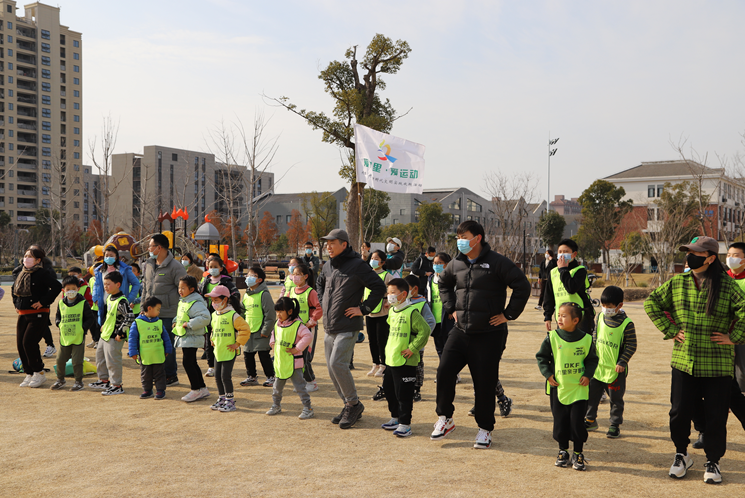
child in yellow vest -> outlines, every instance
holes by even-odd
[[[280,297],[291,297],[290,291],[296,286],[292,278],[295,269],[300,262],[300,258],[292,258],[289,262],[288,268],[288,272],[284,282],[280,293]]]
[[[101,335],[96,350],[96,362],[98,381],[88,385],[95,389],[103,389],[102,395],[106,396],[123,394],[122,379],[122,347],[127,338],[129,326],[128,316],[130,309],[126,298],[120,289],[123,281],[122,275],[117,271],[112,271],[103,277],[103,285],[105,293],[109,296],[105,302],[106,308],[104,313],[105,319],[101,327]]]
[[[246,280],[247,288],[243,296],[242,303],[244,310],[244,317],[251,330],[251,335],[243,353],[248,378],[240,382],[241,386],[259,386],[256,362],[257,354],[267,381],[263,382],[263,387],[270,387],[274,385],[275,375],[270,352],[271,348],[269,342],[276,320],[276,315],[274,309],[274,302],[266,283],[266,275],[263,269],[256,267],[252,267],[248,270]]]
[[[593,337],[599,362],[589,386],[588,409],[585,418],[585,425],[588,431],[598,430],[597,413],[602,394],[607,391],[610,401],[610,426],[606,435],[609,438],[620,438],[620,426],[623,421],[624,403],[623,399],[626,387],[626,380],[628,373],[628,362],[635,352],[637,347],[635,328],[633,323],[623,310],[623,290],[616,286],[607,286],[601,296],[601,301],[603,313],[599,316]]]
[[[214,311],[211,322],[212,330],[211,344],[214,348],[215,368],[215,379],[219,394],[217,402],[210,409],[224,412],[236,411],[233,391],[232,372],[236,357],[240,354],[240,347],[246,344],[250,336],[251,332],[248,325],[241,315],[242,309],[239,298],[231,294],[228,288],[222,285],[218,286],[205,296],[210,297]]]
[[[307,383],[306,387],[308,392],[314,392],[318,390],[315,375],[312,368],[312,362],[316,348],[318,323],[321,319],[323,314],[322,307],[316,291],[314,288],[315,282],[315,277],[311,269],[305,263],[300,262],[296,267],[292,276],[295,286],[290,293],[290,297],[297,299],[300,305],[299,317],[308,328],[312,334],[312,342],[308,348],[303,351],[304,361],[304,368],[303,375]]]
[[[597,366],[598,360],[591,336],[577,329],[583,315],[577,303],[567,302],[559,306],[557,314],[558,329],[548,332],[536,356],[541,373],[547,380],[547,393],[550,397],[550,405],[554,420],[553,429],[553,437],[559,444],[560,450],[555,465],[561,467],[567,467],[570,463],[570,457],[568,451],[570,438],[574,444],[574,453],[571,458],[571,463],[575,470],[585,470],[586,465],[583,453],[583,446],[587,439],[587,430],[584,424],[584,416],[587,411],[587,402],[589,395],[589,384]]]
[[[82,380],[84,355],[85,348],[84,339],[85,332],[91,328],[97,319],[85,298],[80,292],[80,278],[69,275],[62,281],[64,296],[59,303],[55,322],[60,331],[60,342],[61,346],[57,358],[57,381],[51,386],[51,390],[58,390],[66,386],[65,375],[66,363],[71,357],[75,381],[71,391],[78,391],[84,388]]]
[[[173,353],[173,348],[168,333],[159,317],[163,301],[155,297],[150,297],[141,304],[141,313],[135,320],[130,329],[129,336],[129,356],[141,364],[141,379],[143,390],[140,399],[153,398],[153,383],[156,390],[155,399],[165,399],[166,382],[165,361],[166,356]]]
[[[387,300],[390,305],[388,321],[389,333],[385,348],[385,369],[383,381],[383,388],[392,418],[381,426],[384,430],[392,430],[397,437],[407,437],[412,435],[411,425],[417,366],[419,362],[420,352],[426,345],[432,329],[417,307],[411,304],[409,297],[410,288],[405,279],[395,278],[387,284]]]
[[[277,321],[270,343],[274,351],[274,362],[275,378],[272,397],[274,403],[266,415],[276,415],[282,412],[281,406],[282,394],[287,380],[291,379],[294,386],[299,395],[304,408],[298,418],[307,419],[314,417],[310,396],[306,389],[306,382],[303,376],[303,369],[304,365],[303,352],[310,344],[312,339],[312,334],[299,317],[300,305],[299,300],[286,297],[281,297],[274,306],[277,316]]]
[[[429,325],[431,330],[430,336],[434,332],[436,325],[436,320],[425,297],[419,293],[419,285],[421,285],[421,281],[418,276],[411,274],[404,278],[410,287],[409,298],[412,305],[416,306]],[[424,361],[423,363],[424,349],[420,350],[420,358],[416,374],[417,379],[415,387],[414,398],[414,402],[421,401],[421,387],[423,386],[424,374]]]
[[[573,302],[577,304],[583,313],[583,318],[579,326],[580,330],[588,334],[592,334],[595,322],[594,321],[595,312],[588,294],[589,283],[587,269],[577,261],[578,247],[577,243],[571,239],[565,239],[559,242],[558,249],[557,266],[550,271],[545,290],[543,307],[546,330],[552,331],[552,320],[559,306],[565,302]]]

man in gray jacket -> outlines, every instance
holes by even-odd
[[[357,334],[363,327],[362,316],[370,313],[385,296],[386,288],[378,274],[351,248],[346,230],[335,229],[322,239],[327,241],[327,249],[331,259],[322,269],[319,275],[316,288],[324,311],[323,324],[325,335],[324,343],[326,359],[330,377],[340,397],[346,404],[340,414],[332,419],[332,423],[339,424],[340,428],[347,429],[354,425],[364,410],[363,404],[359,401],[354,380],[349,368]],[[370,289],[370,294],[366,300],[362,300],[365,288]]]
[[[150,257],[143,266],[143,279],[141,289],[142,298],[143,302],[150,297],[157,297],[162,303],[160,318],[173,343],[175,336],[172,331],[172,321],[176,316],[179,299],[178,286],[180,279],[188,274],[182,264],[174,259],[169,249],[170,245],[168,238],[162,234],[156,234],[151,238],[148,248]],[[178,385],[176,353],[167,356],[165,361],[166,385]]]

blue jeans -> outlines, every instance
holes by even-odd
[[[174,348],[172,353],[167,356],[165,360],[165,370],[166,378],[177,377],[177,372],[176,349]],[[161,317],[163,325],[168,333],[172,346],[175,339],[175,334],[172,333],[172,323],[175,318],[165,318]]]

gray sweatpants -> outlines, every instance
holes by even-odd
[[[64,381],[66,365],[67,361],[71,358],[73,367],[74,377],[76,382],[82,382],[83,374],[83,366],[85,347],[84,342],[78,345],[74,345],[66,346],[60,345],[60,349],[57,358],[57,380]]]
[[[113,336],[107,341],[100,339],[96,350],[96,364],[98,380],[109,380],[112,385],[118,386],[122,385],[122,348],[126,341],[116,341]]]
[[[324,342],[326,360],[330,378],[340,398],[348,405],[355,405],[359,402],[354,380],[349,367],[357,337],[357,332],[345,332],[336,334],[326,334]]]
[[[607,391],[610,403],[610,423],[615,426],[619,426],[623,423],[624,401],[624,396],[626,388],[626,382],[627,372],[619,373],[615,381],[609,385],[593,378],[590,382],[589,389],[588,409],[585,418],[589,420],[596,420],[598,412],[599,403],[603,393]]]
[[[283,395],[283,390],[288,380],[291,380],[301,400],[304,407],[309,408],[311,407],[311,399],[306,389],[306,381],[305,381],[302,368],[295,368],[290,379],[282,379],[275,377],[272,395],[273,403],[276,406],[281,406],[281,403]]]

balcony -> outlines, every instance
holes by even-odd
[[[38,157],[38,151],[37,147],[26,147],[20,148],[19,146],[18,154],[19,156],[30,157]]]
[[[21,129],[37,131],[37,126],[36,122],[30,121],[20,120],[20,118],[17,122],[17,128]]]
[[[31,78],[35,79],[37,73],[35,69],[31,68],[22,68],[24,69],[19,68],[18,70],[17,68],[17,75],[22,77]]]
[[[17,61],[20,63],[28,64],[32,65],[36,65],[36,57],[34,56],[19,52],[18,52],[16,56]]]
[[[21,215],[17,216],[17,220],[20,221],[35,223],[37,221],[36,220],[35,216],[19,216]]]
[[[37,85],[35,81],[19,80],[18,80],[17,84],[17,88],[20,90],[25,90],[35,92],[37,91]]]
[[[37,165],[35,161],[31,162],[21,162],[20,158],[17,164],[18,168],[30,170],[37,170]]]
[[[37,189],[20,188],[20,186],[17,190],[18,195],[29,196],[36,196],[37,194]]]
[[[36,30],[34,29],[19,26],[16,31],[17,35],[22,36],[28,38],[36,39]]]
[[[17,135],[17,141],[19,142],[36,144],[37,142],[37,138],[36,134],[26,133],[19,132]]]
[[[34,185],[37,181],[37,176],[35,173],[17,172],[17,181],[27,183],[34,183]]]
[[[25,94],[21,94],[19,93],[17,97],[17,101],[20,103],[30,104],[33,105],[37,105],[37,99],[35,95]]]
[[[60,68],[61,71],[66,71],[66,65],[61,65]]]
[[[20,209],[37,209],[37,203],[35,200],[32,202],[22,202],[19,198],[17,202],[17,207]]]
[[[18,116],[22,116],[36,118],[37,116],[37,112],[36,108],[24,107],[23,107],[19,105],[17,109],[17,112]]]

